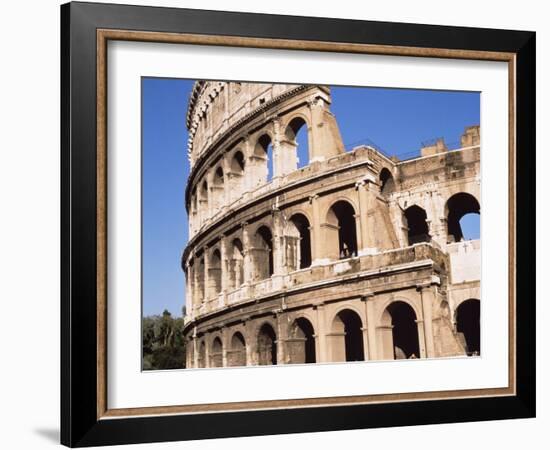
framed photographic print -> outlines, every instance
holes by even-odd
[[[530,417],[535,415],[535,312],[534,293],[535,33],[529,32],[69,2],[61,7],[62,110],[62,443],[69,447]]]

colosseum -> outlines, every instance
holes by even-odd
[[[373,146],[361,145],[345,151],[336,117],[331,112],[331,90],[326,86],[199,81],[193,87],[187,111],[188,151],[191,167],[186,190],[186,204],[189,220],[189,240],[181,259],[186,278],[186,368],[452,357],[480,354],[480,239],[465,239],[460,221],[465,214],[480,214],[480,126],[467,126],[457,147],[450,150],[442,139],[423,146],[415,157],[403,160],[388,156]],[[304,126],[307,131],[308,161],[298,161],[297,134]]]

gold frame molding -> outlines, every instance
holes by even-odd
[[[97,419],[111,419],[125,417],[182,414],[211,413],[248,410],[279,409],[413,401],[506,396],[516,395],[516,294],[514,289],[516,278],[516,181],[515,177],[516,79],[516,57],[515,53],[379,45],[251,38],[230,36],[168,33],[106,29],[97,29],[97,218]],[[109,409],[107,403],[107,206],[107,46],[109,40],[167,43],[313,51],[371,54],[400,56],[481,60],[507,62],[509,78],[509,137],[508,156],[509,190],[508,194],[509,218],[508,248],[509,252],[508,285],[509,296],[508,387],[502,388],[417,392],[398,394],[389,394],[255,401],[193,405],[156,406],[133,408]]]

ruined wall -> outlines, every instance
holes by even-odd
[[[441,146],[424,152],[424,156],[405,161],[390,159],[372,147],[362,146],[345,153],[336,120],[330,111],[330,90],[322,86],[279,85],[215,82],[197,82],[190,100],[187,123],[190,130],[189,155],[192,167],[186,191],[190,239],[181,260],[186,279],[188,367],[317,362],[447,356],[466,353],[464,342],[457,337],[456,312],[459,303],[453,299],[453,283],[479,282],[479,243],[467,243],[468,253],[460,247],[461,236],[454,219],[463,213],[464,204],[479,211],[479,144],[479,129],[468,128],[462,140],[465,147],[451,151]],[[308,162],[298,169],[296,135],[301,128],[307,130]],[[395,329],[402,321],[404,342]]]

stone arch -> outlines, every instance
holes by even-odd
[[[257,336],[258,362],[259,365],[277,365],[277,336],[275,330],[271,324],[265,322],[259,329]]]
[[[388,168],[384,167],[380,172],[379,176],[380,190],[381,194],[385,196],[390,194],[390,193],[394,192],[395,188],[395,182],[393,176],[391,172]]]
[[[400,300],[394,300],[388,304],[382,313],[378,330],[382,347],[382,355],[383,359],[412,359],[420,357],[420,345],[416,311],[408,302]]]
[[[279,164],[282,174],[285,174],[308,165],[310,160],[309,129],[308,121],[303,116],[298,114],[290,119],[284,129],[284,140],[281,144],[281,152]]]
[[[222,265],[221,254],[219,248],[214,248],[210,253],[209,263],[208,268],[209,294],[209,298],[213,297],[217,295],[221,292],[222,287],[221,272],[221,263]]]
[[[342,259],[357,256],[358,252],[357,233],[355,215],[355,209],[350,202],[343,200],[338,200],[329,208],[326,217],[325,229],[326,227],[325,240],[326,244],[329,249],[329,257],[332,259]]]
[[[464,231],[461,222],[465,216],[472,214],[475,218],[477,215],[477,220],[472,225],[471,235],[473,235],[474,239],[479,238],[480,232],[479,226],[480,206],[478,200],[471,194],[464,192],[460,192],[451,196],[446,203],[445,209],[447,221],[447,226],[448,242],[459,242],[464,239]]]
[[[215,168],[212,178],[211,195],[212,204],[213,208],[217,209],[224,205],[225,183],[225,174],[222,166],[220,165]]]
[[[274,170],[273,145],[273,140],[269,133],[265,132],[260,135],[256,141],[253,152],[253,167],[256,179],[256,184],[263,184],[270,181],[273,177],[275,175]]]
[[[208,183],[205,178],[200,185],[200,197],[199,204],[200,202],[200,207],[201,225],[209,216],[209,200]]]
[[[363,323],[360,315],[353,309],[349,307],[342,307],[335,315],[332,321],[331,333],[330,336],[331,340],[332,360],[337,361],[360,361],[365,360],[363,333]]]
[[[258,280],[266,279],[272,276],[274,272],[273,241],[273,236],[270,228],[265,225],[262,225],[257,228],[253,238],[253,246],[250,250],[252,258],[253,272],[253,279]]]
[[[316,363],[316,352],[315,333],[312,321],[302,316],[295,319],[290,326],[287,342],[287,350],[289,355],[290,363]]]
[[[219,336],[215,336],[213,340],[212,340],[210,356],[210,367],[223,367],[223,347],[222,340]]]
[[[242,242],[239,238],[234,238],[231,243],[230,254],[230,258],[228,270],[230,287],[236,289],[240,287],[244,282],[244,250]]]
[[[468,356],[476,355],[480,355],[481,351],[480,344],[480,301],[477,299],[469,299],[460,303],[456,310],[456,330],[458,334],[462,336],[465,349]]]
[[[422,242],[431,242],[431,237],[429,233],[429,229],[426,211],[418,205],[413,205],[404,210],[404,221],[408,230],[407,232],[408,244],[411,245]]]
[[[236,331],[232,336],[230,342],[230,349],[227,353],[227,365],[233,367],[246,366],[246,341],[244,336],[240,331]]]
[[[245,184],[246,180],[245,175],[245,170],[246,162],[244,154],[239,148],[232,153],[229,165],[228,182],[230,201],[234,201],[240,198],[242,194],[246,189]]]
[[[312,258],[311,246],[310,223],[307,217],[301,213],[295,213],[289,219],[285,228],[286,252],[286,261],[290,271],[306,268],[311,266]]]

